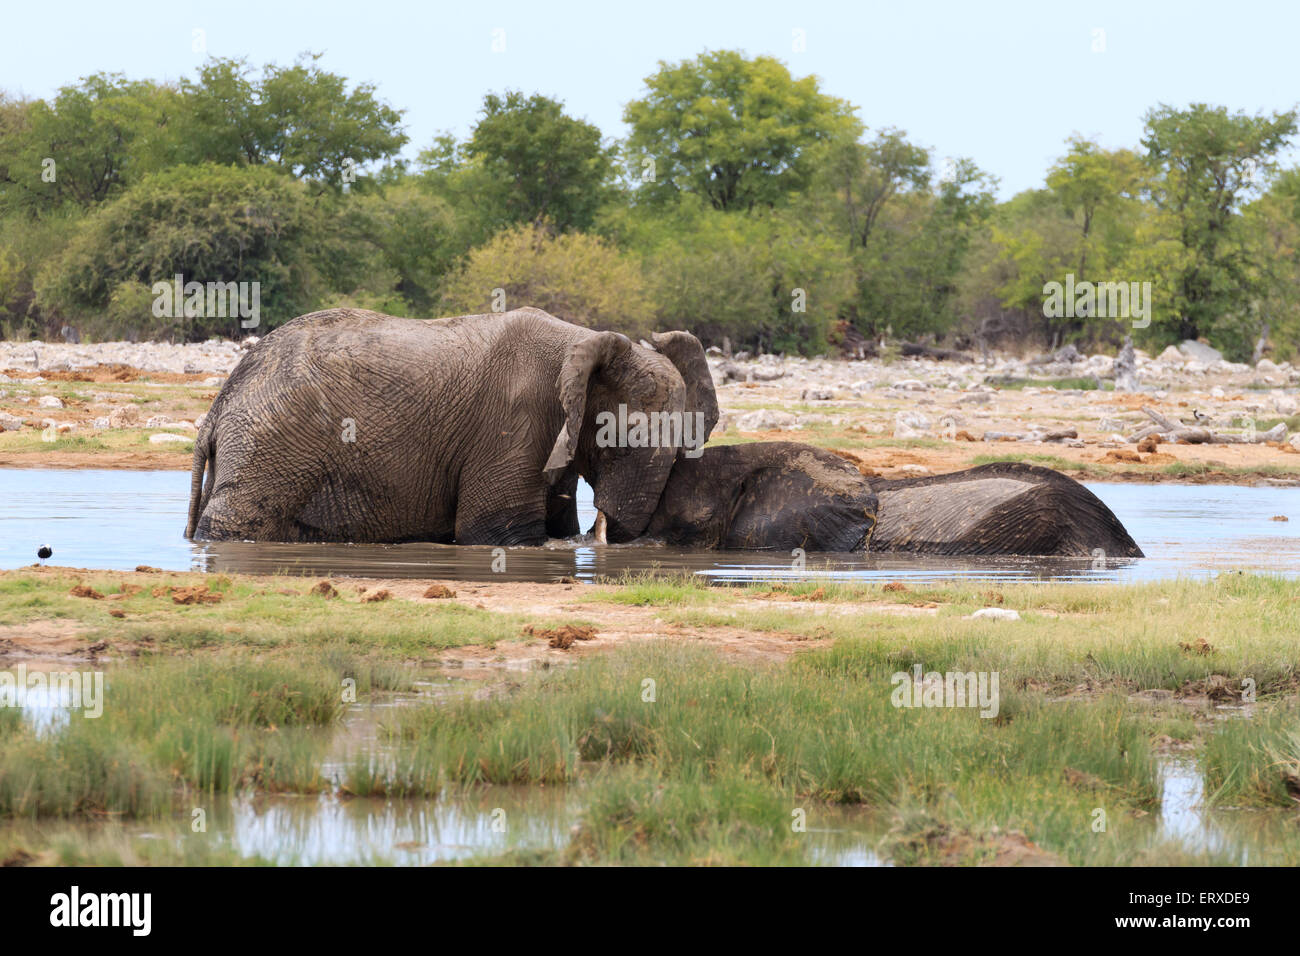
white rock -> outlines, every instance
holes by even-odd
[[[125,405],[113,409],[108,416],[109,427],[114,429],[127,427],[138,424],[141,418],[139,407],[135,405]]]
[[[1014,621],[1020,620],[1020,615],[1016,610],[1010,609],[987,607],[976,611],[969,617],[972,619],[988,619]]]
[[[913,411],[907,411],[896,414],[894,422],[893,436],[897,438],[921,438],[926,437],[931,426],[930,420],[920,413]]]
[[[8,413],[0,412],[0,431],[17,431],[23,427],[23,420]]]
[[[46,408],[64,408],[64,403],[57,396],[49,395],[39,397],[38,406]]]
[[[165,427],[172,424],[172,420],[168,416],[160,415],[149,417],[144,426],[150,428],[154,428]]]
[[[782,430],[797,428],[798,419],[795,415],[778,410],[764,409],[745,414],[736,420],[736,428],[741,431]]]
[[[931,470],[925,466],[918,464],[905,464],[900,466],[896,470],[897,474],[903,477],[924,477],[932,474]]]
[[[1186,357],[1208,365],[1223,360],[1223,356],[1221,352],[1209,346],[1197,341],[1188,339],[1180,343],[1178,349]]]
[[[194,440],[188,436],[169,433],[160,433],[149,436],[149,443],[154,444],[189,444]]]

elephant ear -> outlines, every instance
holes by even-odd
[[[651,335],[654,347],[672,363],[682,377],[686,387],[685,408],[687,412],[702,412],[704,417],[701,445],[706,442],[719,418],[719,412],[713,380],[702,345],[697,337],[686,331],[660,332]]]
[[[611,332],[600,332],[570,347],[557,380],[560,402],[565,414],[565,421],[558,434],[545,467],[545,475],[549,483],[554,483],[574,457],[584,417],[588,386],[591,376],[626,354],[632,345],[625,336]]]

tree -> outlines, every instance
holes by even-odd
[[[137,309],[128,313],[121,303],[138,306],[155,283],[171,283],[178,273],[185,282],[258,283],[262,330],[308,310],[311,304],[312,268],[310,258],[315,230],[303,185],[273,169],[206,166],[180,166],[148,177],[84,219],[67,248],[36,277],[37,304],[88,324],[91,330],[117,335],[142,333],[200,339],[218,333],[234,336],[241,333],[240,316],[208,314],[162,317]],[[103,316],[115,320],[104,328]]]
[[[840,199],[850,250],[866,248],[882,211],[892,198],[905,190],[926,190],[930,184],[930,153],[906,141],[904,132],[890,128],[879,132],[871,142],[863,143],[854,138],[843,138],[830,145],[821,164],[822,187]]]
[[[789,351],[815,355],[826,348],[828,330],[853,289],[846,250],[814,211],[802,205],[738,215],[716,210],[697,199],[688,198],[668,207],[639,207],[611,211],[601,222],[623,246],[641,251],[660,329],[690,329],[708,344],[722,345],[725,338],[734,346],[763,351]]]
[[[181,88],[185,103],[180,140],[186,145],[185,161],[253,165],[275,164],[296,177],[338,189],[367,163],[393,157],[408,140],[400,127],[402,113],[379,100],[372,84],[361,83],[348,90],[346,78],[319,67],[320,54],[306,54],[292,67],[265,66],[259,79],[243,59],[210,59],[201,67],[196,80],[182,79]]]
[[[1255,116],[1197,103],[1181,110],[1163,104],[1147,113],[1142,144],[1156,176],[1151,189],[1152,198],[1186,253],[1174,286],[1173,322],[1165,330],[1179,338],[1194,338],[1211,332],[1220,320],[1236,314],[1255,297],[1241,221],[1241,203],[1256,193],[1275,167],[1275,157],[1296,132],[1296,110]]]
[[[154,150],[158,161],[166,162],[172,142],[167,132],[168,108],[173,105],[174,92],[148,81],[132,81],[119,74],[99,73],[84,78],[80,84],[61,87],[53,101],[8,105],[0,114],[0,181],[4,184],[2,212],[20,210],[36,214],[47,213],[69,203],[86,210],[110,198],[148,171]]]
[[[765,55],[750,59],[736,51],[717,51],[673,65],[661,62],[659,71],[647,78],[648,95],[627,105],[624,117],[632,129],[627,152],[638,167],[644,158],[653,162],[653,180],[644,177],[639,190],[660,201],[685,193],[696,194],[718,210],[747,210],[759,205],[772,206],[807,184],[813,168],[808,156],[816,145],[853,132],[857,122],[848,103],[821,93],[815,75],[796,80],[781,62]]]
[[[1089,258],[1096,243],[1096,228],[1111,225],[1140,202],[1140,194],[1148,184],[1139,156],[1128,150],[1106,151],[1093,142],[1077,136],[1068,140],[1069,151],[1048,172],[1047,185],[1059,201],[1065,213],[1077,222],[1079,231],[1075,278],[1081,280],[1094,278],[1089,272]],[[1110,265],[1116,257],[1110,257]]]
[[[564,115],[561,103],[540,95],[527,96],[511,90],[503,96],[488,94],[484,100],[482,115],[465,147],[465,155],[480,164],[496,191],[506,222],[539,224],[547,219],[561,230],[590,228],[612,170],[612,152],[602,145],[600,130],[592,124]]]

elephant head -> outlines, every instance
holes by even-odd
[[[678,456],[698,456],[719,415],[711,374],[699,339],[687,332],[655,333],[652,343],[635,344],[619,333],[599,331],[569,346],[556,382],[564,418],[545,466],[546,478],[553,484],[568,472],[577,471],[593,488],[598,516],[595,530],[598,539],[616,543],[631,540],[645,532]]]
[[[866,549],[876,520],[877,498],[859,470],[837,455],[812,447],[783,441],[709,447],[699,459],[680,459],[675,466],[647,532],[674,545],[707,548],[852,552]]]

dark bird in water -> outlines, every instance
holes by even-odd
[[[53,553],[52,549],[47,545],[41,545],[37,552],[37,555],[43,565],[45,560],[51,557]]]

